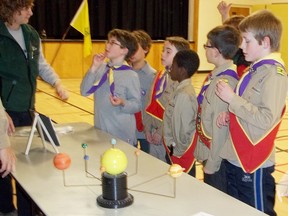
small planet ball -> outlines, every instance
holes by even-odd
[[[101,174],[105,172],[106,170],[102,165],[100,168],[100,172]]]
[[[59,153],[55,155],[53,161],[55,167],[60,170],[64,170],[68,168],[70,166],[71,162],[71,158],[65,153]]]
[[[138,156],[140,155],[140,150],[138,148],[135,152],[135,155]]]
[[[111,140],[111,144],[114,145],[116,145],[117,142],[115,138],[112,138]]]
[[[84,149],[88,147],[88,144],[84,143],[83,142],[82,147]]]
[[[101,161],[101,165],[105,170],[108,173],[112,175],[116,175],[122,173],[126,169],[128,162],[127,158],[124,152],[117,148],[111,148],[107,150],[106,150],[103,155]]]
[[[169,173],[171,177],[176,178],[181,176],[184,170],[184,168],[183,168],[178,164],[172,164],[169,169],[169,170],[168,174]]]

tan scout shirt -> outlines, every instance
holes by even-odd
[[[9,138],[7,134],[8,122],[7,118],[6,113],[2,104],[2,102],[0,99],[0,149],[6,148],[6,147],[10,146],[10,142]]]
[[[186,79],[179,84],[175,91],[171,94],[168,105],[165,110],[164,117],[164,139],[167,146],[169,146],[173,143],[175,143],[173,155],[178,157],[183,155],[187,148],[190,144],[195,133],[196,123],[196,117],[197,113],[198,105],[196,94],[194,88],[191,83],[191,79]]]
[[[152,116],[146,112],[145,112],[143,116],[143,122],[145,129],[145,131],[154,132],[158,133],[161,137],[163,133],[162,122],[162,121]],[[159,99],[158,99],[163,106],[164,107],[166,107],[169,98],[171,93],[175,90],[178,84],[178,82],[172,81],[167,71],[166,73],[167,79],[167,83],[166,88],[164,92]],[[153,84],[151,88],[146,98],[147,98],[146,103],[146,107],[148,106],[151,101],[151,98],[154,87],[154,85]],[[154,82],[155,84],[155,79]]]
[[[215,90],[216,86],[218,80],[222,79],[230,85],[233,90],[238,82],[235,78],[227,75],[216,76],[220,73],[228,69],[236,70],[236,66],[232,61],[216,68],[212,71],[211,82],[209,86],[205,92],[203,101],[201,107],[202,108],[201,119],[203,127],[204,132],[210,137],[212,137],[211,144],[211,149],[209,150],[204,143],[201,142],[199,137],[195,151],[195,157],[202,161],[206,160],[205,167],[209,173],[213,173],[219,170],[221,164],[222,158],[220,157],[220,153],[227,138],[228,134],[228,127],[224,127],[220,128],[216,126],[216,121],[219,113],[228,111],[228,104],[224,102],[215,94]]]
[[[273,65],[267,65],[267,64],[259,67],[252,75],[252,77],[243,94],[242,97],[238,96],[234,96],[229,106],[229,111],[238,116],[241,124],[248,136],[253,142],[258,140],[271,129],[274,124],[280,119],[283,108],[284,107],[288,88],[287,81],[287,75],[285,71],[283,72],[277,71],[277,67]],[[231,138],[229,136],[221,153],[221,157],[227,159],[235,165],[240,166],[234,150],[232,146]],[[283,65],[285,65],[279,53],[272,53],[263,59],[275,59]],[[267,167],[273,165],[275,162],[275,154],[274,151],[263,165],[262,167]]]

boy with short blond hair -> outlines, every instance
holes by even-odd
[[[245,59],[252,62],[249,71],[243,75],[236,88],[236,92],[223,82],[221,81],[217,84],[216,93],[220,98],[228,104],[229,112],[223,113],[218,117],[217,123],[218,127],[229,126],[230,135],[225,143],[225,150],[220,153],[221,157],[225,159],[227,180],[228,182],[228,194],[264,212],[269,215],[276,215],[274,210],[275,196],[275,181],[272,175],[274,170],[275,158],[275,151],[274,142],[281,120],[283,114],[288,86],[287,83],[287,75],[285,70],[284,63],[279,52],[282,29],[281,21],[270,12],[266,10],[261,10],[247,17],[240,23],[239,27],[243,38],[241,46],[245,55]]]
[[[176,53],[181,50],[186,50],[190,49],[190,44],[186,39],[176,36],[171,37],[167,37],[164,43],[164,46],[162,51],[161,60],[162,64],[166,69],[157,73],[152,86],[149,94],[147,98],[146,111],[143,122],[144,124],[146,138],[150,145],[150,154],[156,157],[161,160],[167,162],[165,157],[166,153],[163,143],[162,137],[163,133],[162,124],[163,116],[170,94],[174,91],[178,84],[178,83],[171,80],[169,73],[170,69],[172,65],[173,59]]]

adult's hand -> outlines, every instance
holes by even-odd
[[[15,167],[16,159],[15,155],[11,147],[7,147],[7,148],[0,149],[0,160],[2,165],[1,165],[0,169],[1,177],[3,178],[9,174],[11,172],[15,171]]]
[[[7,132],[10,137],[15,131],[15,127],[12,119],[6,111],[6,115],[8,120],[8,127]]]

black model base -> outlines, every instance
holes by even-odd
[[[105,172],[102,175],[102,195],[98,196],[97,199],[97,204],[102,207],[107,208],[122,208],[128,206],[132,204],[134,200],[133,196],[127,192],[127,176],[124,172],[117,175],[112,175]]]

